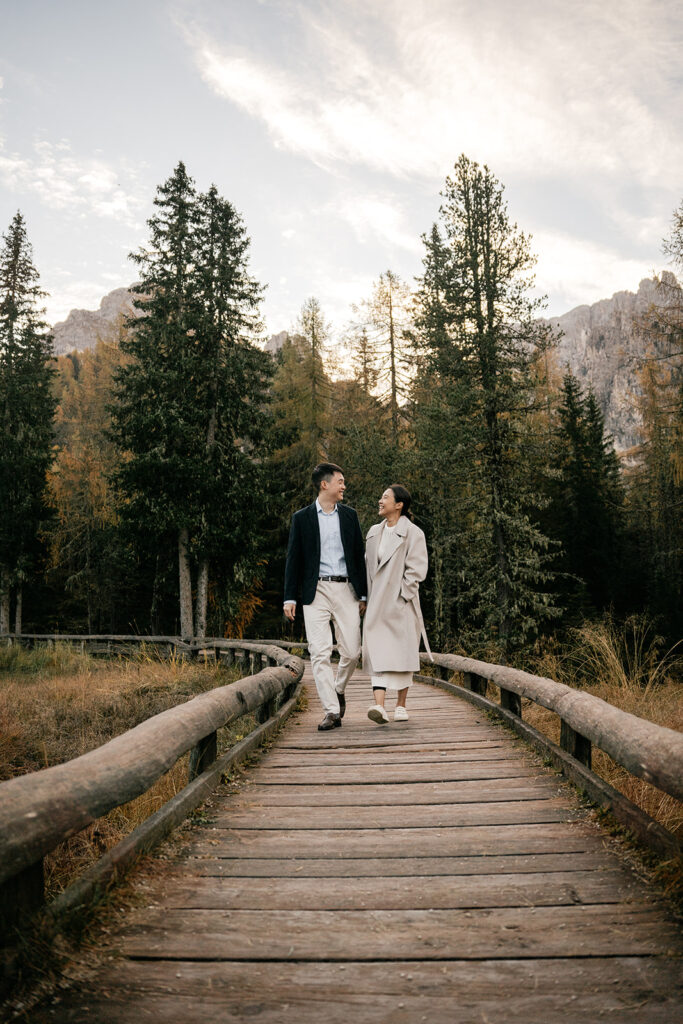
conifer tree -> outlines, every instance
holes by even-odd
[[[576,611],[603,610],[619,597],[619,586],[621,543],[623,536],[623,492],[618,461],[610,438],[605,435],[604,418],[591,388],[585,396],[577,380],[568,369],[562,383],[556,442],[553,446],[555,474],[553,483],[554,499],[548,511],[547,520],[562,547],[562,563],[569,580],[580,581],[588,600],[588,607],[580,601]]]
[[[23,584],[33,567],[38,549],[38,530],[46,515],[45,496],[46,473],[52,458],[52,426],[55,404],[52,393],[51,340],[40,303],[45,293],[41,291],[23,216],[18,211],[3,238],[0,254],[0,633],[9,632],[11,587],[15,592],[15,632],[21,633]]]
[[[126,456],[117,477],[126,495],[125,516],[129,522],[141,524],[155,544],[175,538],[178,554],[181,635],[205,635],[211,559],[217,560],[228,575],[238,576],[237,563],[252,552],[253,522],[251,515],[258,492],[258,461],[253,450],[263,442],[264,405],[271,360],[252,344],[250,336],[258,327],[256,312],[261,291],[247,271],[248,237],[236,210],[213,189],[200,197],[181,162],[170,179],[159,188],[155,200],[158,213],[149,220],[150,243],[133,256],[140,270],[136,304],[142,315],[131,324],[133,335],[123,348],[135,359],[119,372],[113,431]],[[192,566],[198,566],[196,621],[192,606]]]
[[[360,333],[359,340],[362,344],[363,357],[373,366],[376,382],[374,386],[389,412],[391,435],[394,445],[398,447],[400,435],[400,409],[409,392],[410,368],[407,338],[412,327],[410,289],[391,269],[381,274],[374,286],[371,297],[354,308]]]
[[[536,317],[540,302],[529,297],[534,261],[527,239],[509,219],[501,185],[488,169],[462,155],[442,192],[441,229],[435,227],[426,239],[425,269],[420,290],[419,340],[424,352],[423,371],[440,379],[450,413],[440,442],[443,450],[453,452],[453,477],[466,466],[467,488],[461,500],[476,503],[475,536],[462,549],[465,561],[458,567],[463,614],[482,636],[494,639],[504,657],[535,632],[552,611],[548,557],[549,540],[538,527],[538,511],[543,499],[527,473],[528,460],[536,441],[529,427],[534,398],[530,368],[539,348],[548,343],[548,329]],[[466,509],[451,508],[451,515],[466,518]]]

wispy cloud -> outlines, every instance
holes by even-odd
[[[538,257],[536,272],[536,289],[539,294],[552,294],[554,298],[553,308],[549,309],[550,315],[557,315],[578,305],[589,304],[610,297],[614,292],[626,290],[636,291],[639,283],[644,278],[651,277],[655,268],[644,261],[625,257],[613,249],[561,233],[540,231],[533,234],[533,247]]]
[[[301,31],[299,64],[274,63],[258,52],[221,45],[206,28],[190,23],[183,28],[201,75],[213,91],[263,122],[275,144],[321,164],[358,164],[399,176],[443,176],[461,150],[488,163],[500,174],[532,170],[536,174],[591,172],[606,175],[632,174],[641,180],[673,180],[683,160],[683,147],[671,103],[681,42],[679,25],[661,1],[605,0],[599,7],[591,0],[578,0],[572,5],[549,0],[541,7],[533,0],[504,4],[490,0],[422,0],[377,0],[372,6],[351,1],[341,9],[309,3],[297,5]]]
[[[8,150],[4,139],[0,138],[0,180],[5,188],[18,193],[34,193],[48,206],[54,209],[69,210],[81,215],[90,214],[104,218],[114,218],[130,227],[137,227],[147,201],[146,190],[140,186],[136,170],[124,164],[115,168],[99,156],[82,157],[74,154],[68,141],[62,140],[56,143],[44,140],[35,141],[29,156]]]
[[[360,194],[333,201],[330,207],[330,212],[350,225],[354,232],[358,241],[364,244],[370,243],[379,244],[387,251],[387,258],[391,258],[392,250],[403,250],[415,254],[422,253],[422,247],[420,239],[407,222],[404,212],[398,204],[382,196]]]

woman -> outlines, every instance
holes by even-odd
[[[406,700],[413,672],[419,670],[419,647],[421,634],[430,654],[419,602],[419,583],[427,576],[428,558],[424,533],[412,521],[410,513],[411,495],[403,485],[394,484],[386,489],[379,500],[379,513],[384,522],[372,526],[367,535],[366,560],[368,602],[364,625],[363,654],[364,670],[370,674],[375,703],[368,711],[368,718],[379,724],[387,724],[389,718],[384,706],[387,690],[398,691],[394,721],[407,721]]]

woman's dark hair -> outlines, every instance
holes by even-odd
[[[393,492],[395,501],[403,503],[401,511],[401,516],[407,516],[411,522],[413,518],[410,512],[410,507],[412,500],[410,492],[403,485],[397,484],[393,484],[388,486]]]

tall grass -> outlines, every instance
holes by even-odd
[[[633,715],[676,730],[683,731],[683,660],[681,644],[667,650],[648,616],[632,615],[621,624],[610,615],[596,622],[587,622],[572,632],[565,644],[549,643],[537,651],[530,671],[584,690]],[[629,773],[598,748],[593,749],[593,770],[652,817],[674,833],[683,832],[683,808],[679,801]],[[523,717],[555,742],[559,743],[560,721],[554,713],[531,702],[523,701]]]
[[[58,644],[52,649],[25,650],[18,646],[0,647],[0,780],[65,762],[97,747],[152,716],[188,700],[202,692],[235,681],[240,673],[211,662],[205,665],[176,658],[162,660],[144,649],[131,658],[103,659],[83,654],[67,644]],[[187,781],[188,761],[187,754],[146,793],[113,811],[61,845],[45,859],[47,896],[56,894],[182,788]],[[218,733],[220,749],[226,749],[254,727],[254,716],[247,716]]]

